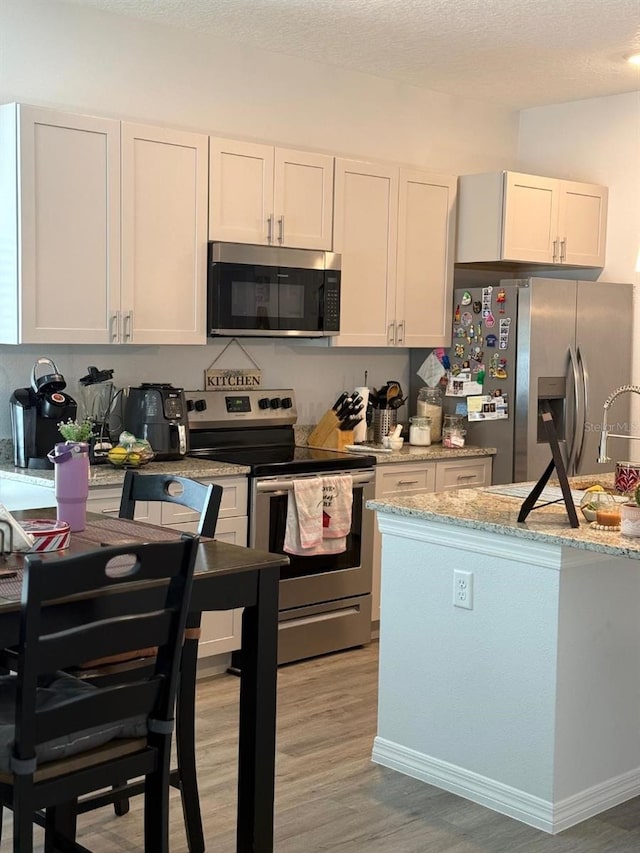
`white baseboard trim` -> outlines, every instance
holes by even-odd
[[[576,794],[556,804],[476,773],[396,744],[376,736],[371,759],[376,763],[458,795],[548,833],[555,834],[640,794],[640,768]]]

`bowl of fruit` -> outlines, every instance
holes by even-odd
[[[109,450],[107,456],[108,461],[115,467],[120,468],[136,468],[144,466],[154,458],[154,454],[149,442],[143,439],[139,439],[127,432],[123,432],[119,438],[119,443]]]

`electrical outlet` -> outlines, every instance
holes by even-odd
[[[473,609],[473,573],[469,571],[455,569],[453,576],[453,606],[468,609]]]

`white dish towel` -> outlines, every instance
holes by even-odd
[[[288,496],[286,525],[283,551],[294,555],[305,556],[340,553],[346,550],[346,537],[351,527],[352,481],[350,475],[339,475],[326,477],[310,477],[293,481],[293,487]]]

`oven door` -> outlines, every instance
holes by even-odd
[[[346,472],[327,472],[327,474],[350,473],[353,481],[352,522],[344,553],[308,556],[288,555],[291,563],[281,570],[280,597],[280,611],[357,596],[370,594],[372,581],[372,552],[374,513],[365,512],[366,501],[374,497],[374,469],[365,469]],[[285,553],[283,549],[288,499],[293,489],[293,477],[258,478],[253,481],[250,528],[250,545],[258,549],[276,553]]]

